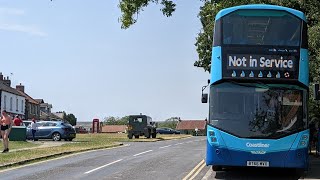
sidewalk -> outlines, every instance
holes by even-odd
[[[37,149],[42,148],[53,147],[62,146],[64,144],[71,143],[73,142],[68,142],[58,141],[60,142],[52,141],[27,141],[27,142],[39,145],[40,146],[26,148],[22,148],[10,150],[10,152],[14,152],[26,150]],[[73,143],[75,143],[74,141]]]

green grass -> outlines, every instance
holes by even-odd
[[[189,135],[161,135],[154,139],[149,139],[141,137],[140,139],[133,139],[129,140],[126,134],[77,134],[77,138],[75,138],[73,142],[64,144],[60,146],[37,148],[30,149],[26,150],[21,150],[4,154],[0,154],[0,167],[7,164],[20,162],[32,159],[41,158],[48,156],[54,156],[52,155],[58,156],[63,154],[67,154],[89,150],[94,149],[98,149],[119,146],[120,142],[142,142],[168,140],[175,139],[179,139],[183,138],[190,137]],[[10,142],[10,149],[18,149],[39,146],[32,143],[24,142]]]

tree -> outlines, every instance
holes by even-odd
[[[176,127],[178,123],[180,118],[178,117],[172,117],[168,119],[163,122],[159,122],[158,125],[158,127],[165,127],[169,128],[176,129]]]
[[[130,27],[132,25],[137,22],[138,16],[141,11],[143,11],[143,8],[147,6],[151,3],[161,4],[163,6],[161,10],[163,14],[164,15],[168,17],[172,15],[172,14],[175,10],[175,6],[177,6],[170,0],[161,0],[161,2],[158,1],[160,0],[121,0],[119,3],[119,8],[121,9],[122,15],[119,20],[122,24],[122,28],[126,29]]]
[[[309,47],[310,71],[310,83],[311,87],[315,83],[320,81],[320,12],[320,2],[317,0],[248,0],[199,0],[203,2],[203,4],[200,9],[198,16],[201,22],[202,26],[201,30],[196,39],[195,45],[198,53],[198,59],[194,62],[194,66],[202,68],[207,72],[210,72],[213,37],[214,21],[216,14],[222,9],[234,6],[248,4],[271,4],[289,7],[299,10],[305,13],[308,21],[308,34],[309,38],[308,43]],[[159,0],[120,0],[119,6],[122,13],[120,20],[124,29],[128,28],[136,22],[141,11],[150,4],[153,3],[159,4]],[[320,106],[319,101],[314,101],[312,97],[312,93],[310,93],[309,103],[310,117],[320,117]],[[171,16],[175,9],[176,4],[171,1],[164,0],[160,1],[163,6],[162,11],[164,15]]]
[[[109,116],[110,117],[106,117],[104,120],[104,124],[107,125],[126,125],[128,124],[129,116],[126,116],[121,118],[117,117]]]
[[[73,126],[75,126],[77,123],[77,119],[74,114],[71,113],[71,114],[66,115],[66,116],[65,120],[71,124]]]

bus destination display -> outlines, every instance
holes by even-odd
[[[267,55],[245,54],[227,54],[227,57],[223,61],[223,76],[227,78],[255,78],[284,79],[282,78],[289,79],[297,79],[298,75],[298,57],[294,56],[276,55]]]

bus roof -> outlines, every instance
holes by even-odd
[[[260,4],[253,4],[251,5],[244,5],[236,6],[224,9],[218,12],[216,16],[216,20],[217,20],[226,15],[237,10],[242,9],[253,9],[270,10],[281,10],[286,11],[296,16],[305,21],[306,21],[306,18],[303,12],[290,8],[285,7],[281,6],[274,5]]]

